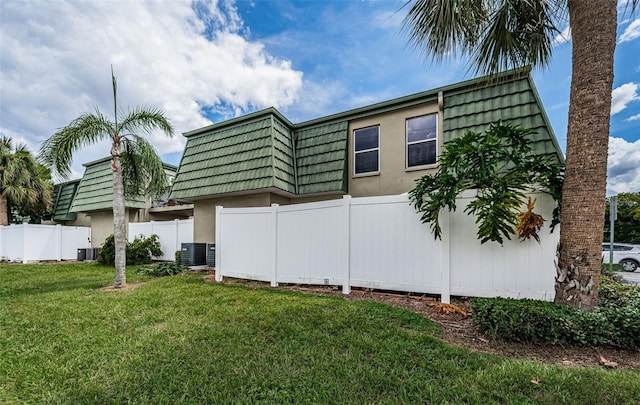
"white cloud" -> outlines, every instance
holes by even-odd
[[[619,43],[629,42],[639,37],[640,37],[640,18],[633,21],[625,30],[618,40],[618,44]]]
[[[640,139],[632,143],[620,138],[609,137],[608,167],[607,190],[607,195],[612,195],[625,192],[640,192]]]
[[[626,83],[614,89],[612,93],[611,114],[612,115],[616,114],[624,110],[630,102],[640,100],[640,97],[637,92],[639,87],[638,83]]]
[[[155,133],[150,139],[161,154],[182,152],[185,141],[180,134],[211,123],[202,113],[203,108],[224,105],[239,113],[270,106],[285,107],[296,101],[302,85],[302,73],[293,69],[289,61],[276,58],[267,53],[261,43],[248,41],[243,34],[243,23],[231,2],[214,0],[192,3],[187,0],[160,2],[128,1],[117,5],[107,1],[81,2],[27,2],[10,0],[0,2],[2,46],[0,50],[2,65],[0,80],[2,87],[0,132],[7,136],[27,140],[32,150],[37,150],[41,142],[81,113],[93,111],[95,105],[104,113],[112,112],[110,68],[112,63],[118,82],[119,107],[143,105],[162,108],[176,128],[176,136],[172,140]],[[83,168],[79,164],[108,155],[108,144],[102,144],[77,154],[74,172],[83,173]]]
[[[555,46],[568,42],[571,40],[571,30],[570,26],[567,26],[564,30],[555,37],[552,44]]]
[[[634,115],[624,120],[627,121],[635,121],[640,120],[640,114],[635,114],[637,115]]]

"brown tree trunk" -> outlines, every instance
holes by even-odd
[[[555,286],[556,292],[555,301],[590,310],[597,305],[600,276],[606,189],[607,161],[612,85],[613,81],[613,59],[616,42],[617,15],[616,0],[569,0],[568,4],[572,35],[572,73],[566,155],[566,168],[563,192],[558,266]]]
[[[115,274],[114,289],[122,288],[126,286],[126,229],[125,208],[123,178],[121,167],[119,145],[114,145],[112,155],[113,187],[113,210],[114,232],[115,258]]]
[[[9,213],[8,202],[6,197],[4,194],[0,193],[0,226],[5,226],[9,224]]]

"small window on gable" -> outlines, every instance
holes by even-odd
[[[355,175],[379,172],[379,127],[377,126],[354,130],[354,171]]]
[[[436,163],[437,149],[437,114],[431,114],[412,118],[406,120],[406,133],[407,139],[406,160],[408,168],[434,164]]]

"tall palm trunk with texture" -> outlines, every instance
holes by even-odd
[[[126,229],[125,206],[123,177],[122,173],[120,157],[120,146],[114,141],[111,164],[113,175],[113,208],[114,230],[115,260],[115,275],[114,288],[123,288],[126,284]]]
[[[9,213],[8,208],[8,203],[7,199],[5,195],[0,193],[0,226],[4,226],[9,224],[8,213]]]
[[[597,305],[599,281],[601,268],[601,246],[603,235],[609,130],[613,76],[613,59],[616,41],[617,12],[615,0],[569,0],[568,4],[573,43],[572,58],[572,75],[567,140],[565,178],[563,188],[562,215],[555,301],[586,309],[592,309]]]

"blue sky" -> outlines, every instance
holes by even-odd
[[[401,30],[403,1],[192,1],[184,0],[141,2],[135,1],[23,1],[7,0],[0,2],[0,132],[37,150],[41,142],[81,113],[99,108],[106,113],[111,111],[110,64],[118,76],[120,105],[148,105],[163,108],[179,133],[171,140],[155,134],[151,139],[165,161],[178,165],[185,141],[180,133],[273,105],[294,123],[474,78],[464,60],[452,59],[433,65],[407,44],[407,34]],[[640,15],[619,15],[612,111],[608,194],[640,191],[640,57]],[[550,68],[533,72],[535,82],[561,147],[565,149],[571,66],[571,40],[559,38]],[[108,155],[107,143],[84,149],[74,160],[74,177],[82,176],[82,164]]]

